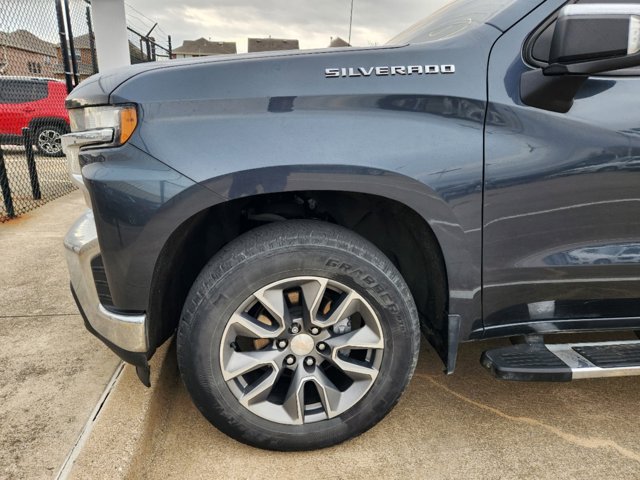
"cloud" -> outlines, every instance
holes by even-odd
[[[246,51],[246,38],[253,37],[295,38],[300,40],[301,48],[318,48],[327,46],[331,37],[340,36],[347,40],[349,28],[350,0],[300,0],[293,2],[289,0],[188,0],[177,2],[170,0],[128,0],[128,4],[159,23],[162,31],[172,35],[173,45],[178,46],[184,41],[203,37],[221,41],[237,41],[239,51]],[[383,44],[396,34],[448,2],[448,0],[397,0],[393,1],[354,0],[352,44],[357,45]]]

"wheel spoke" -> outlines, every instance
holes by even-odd
[[[295,371],[283,403],[283,408],[290,417],[293,424],[302,424],[304,421],[304,384],[310,379],[302,366],[298,366]]]
[[[247,391],[240,397],[240,403],[246,407],[265,401],[271,390],[278,378],[280,373],[279,369],[272,369],[268,376],[266,376],[259,380]]]
[[[311,323],[316,323],[317,315],[323,296],[324,296],[328,280],[323,278],[314,278],[300,285],[302,292],[304,311],[305,320]]]
[[[338,414],[343,393],[342,394],[320,368],[316,368],[314,374],[314,382],[318,388],[318,391],[326,414],[328,418],[332,418]]]
[[[227,381],[236,378],[262,366],[271,365],[276,372],[279,368],[276,361],[283,355],[279,350],[266,350],[242,352],[238,352],[231,350],[222,368],[223,377]]]
[[[345,334],[339,335],[326,339],[324,343],[330,346],[333,351],[345,348],[372,349],[382,349],[384,346],[382,339],[371,327],[366,325],[358,329]]]
[[[285,300],[284,293],[282,288],[271,288],[267,287],[260,290],[254,294],[255,297],[261,305],[267,309],[268,311],[283,328],[288,318],[288,311]]]
[[[335,365],[343,371],[348,376],[354,380],[367,379],[372,381],[377,377],[378,371],[375,367],[366,365],[362,362],[355,360],[351,360],[341,357],[335,351],[332,357],[332,359]]]
[[[229,319],[229,327],[233,328],[237,335],[245,336],[253,338],[276,338],[284,328],[283,324],[278,328],[269,327],[269,326],[259,321],[247,313],[245,312],[237,312]]]
[[[357,312],[361,304],[361,297],[353,291],[348,292],[350,293],[344,295],[337,305],[329,313],[329,317],[320,323],[325,327],[329,327]]]

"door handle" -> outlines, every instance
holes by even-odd
[[[36,109],[34,108],[24,108],[23,111],[25,113],[31,113],[35,112]]]

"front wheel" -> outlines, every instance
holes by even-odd
[[[182,378],[196,405],[207,419],[225,433],[243,442],[263,448],[279,450],[308,450],[332,445],[364,432],[383,418],[396,403],[410,380],[417,360],[420,338],[416,308],[408,288],[398,271],[375,246],[349,230],[322,222],[296,220],[271,224],[251,231],[230,243],[207,264],[192,287],[185,304],[178,332],[178,359]]]
[[[56,125],[51,125],[47,126],[43,126],[36,129],[34,136],[34,143],[39,153],[45,156],[52,157],[59,157],[64,155],[61,143],[61,136],[66,133],[65,129],[63,127]]]

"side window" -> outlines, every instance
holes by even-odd
[[[43,99],[48,96],[48,84],[45,82],[33,82],[32,87],[30,101],[35,101]],[[40,64],[39,67],[40,70]]]
[[[30,82],[28,82],[17,80],[8,80],[5,94],[7,103],[21,103],[28,102],[31,95],[29,93],[31,89]]]
[[[528,56],[530,61],[538,66],[546,65],[549,61],[549,55],[553,36],[555,29],[557,15],[557,11],[553,16],[541,25],[528,42]],[[595,3],[602,4],[639,4],[640,0],[575,0],[567,2],[567,4],[591,4]],[[636,68],[624,70],[628,74],[640,74],[640,70]]]
[[[0,101],[3,103],[23,103],[36,101],[47,97],[48,93],[48,87],[46,82],[33,82],[9,79],[3,79],[0,85],[2,87],[0,90]]]

